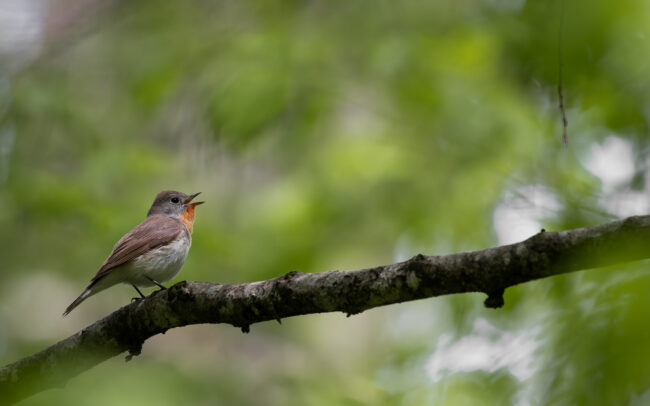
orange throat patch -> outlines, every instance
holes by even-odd
[[[193,224],[195,216],[195,208],[193,204],[190,204],[186,210],[179,216],[182,221],[189,232],[191,235],[193,231]]]

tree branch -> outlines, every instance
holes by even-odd
[[[251,283],[227,285],[201,282],[180,282],[168,289],[155,292],[147,298],[123,307],[72,336],[40,352],[0,368],[0,402],[11,403],[48,388],[62,386],[67,380],[105,360],[128,350],[127,360],[139,354],[145,340],[171,328],[203,323],[228,323],[247,332],[250,324],[305,314],[340,311],[352,315],[374,307],[448,294],[468,292],[483,292],[487,294],[486,307],[499,307],[503,305],[503,293],[506,288],[521,283],[554,275],[642,259],[650,257],[650,216],[638,216],[602,225],[559,232],[541,232],[522,242],[483,250],[440,256],[418,255],[404,262],[353,271],[335,271],[308,274],[293,272],[274,279]]]

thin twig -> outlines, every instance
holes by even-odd
[[[559,107],[561,112],[562,122],[562,139],[565,147],[568,147],[568,140],[567,133],[568,121],[564,103],[563,86],[563,54],[562,50],[563,40],[564,12],[565,9],[564,4],[564,0],[560,0],[561,6],[558,34],[558,84],[557,88],[559,101]]]

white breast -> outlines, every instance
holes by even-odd
[[[170,280],[177,275],[184,263],[188,254],[191,244],[191,238],[188,232],[183,230],[176,239],[170,242],[136,258],[124,267],[125,277],[125,282],[134,284],[139,287],[150,287],[155,285],[147,278],[150,278],[160,283]]]

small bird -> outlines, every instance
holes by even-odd
[[[175,191],[162,191],[156,197],[148,212],[145,220],[121,238],[82,294],[67,307],[62,316],[67,315],[87,298],[118,283],[130,283],[142,298],[145,297],[137,287],[151,287],[156,286],[166,289],[161,283],[171,279],[177,275],[184,263],[190,248],[196,206],[205,202],[190,202],[201,192],[190,195]]]

